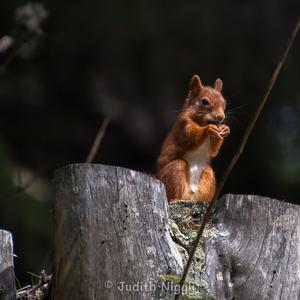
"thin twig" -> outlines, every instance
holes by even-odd
[[[18,167],[17,174],[17,190],[22,188],[22,178],[20,169]]]
[[[99,129],[89,153],[86,159],[86,163],[92,163],[97,153],[102,140],[105,135],[107,127],[109,123],[109,119],[107,118],[105,118]]]
[[[290,49],[293,44],[300,27],[300,17],[296,24],[290,37],[287,45],[285,50],[274,71],[268,85],[264,95],[255,112],[243,136],[240,144],[235,154],[229,164],[221,179],[214,197],[210,203],[204,216],[200,227],[196,237],[194,241],[189,254],[189,258],[183,272],[180,282],[180,286],[179,293],[175,296],[175,300],[180,299],[182,288],[184,284],[199,242],[203,234],[204,229],[206,225],[209,220],[211,211],[214,204],[217,200],[224,185],[232,170],[243,152],[248,139],[255,125],[258,118],[266,103],[274,85],[282,68],[284,64]]]
[[[16,291],[16,299],[24,300],[27,299],[46,299],[47,295],[49,295],[49,293],[51,286],[52,279],[52,275],[46,275],[45,271],[42,271],[40,275],[36,275],[30,272],[27,272],[34,276],[39,278],[39,282],[36,284],[28,285]]]

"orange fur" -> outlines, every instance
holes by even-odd
[[[189,93],[182,110],[178,116],[172,128],[164,142],[159,156],[157,162],[157,174],[159,179],[164,183],[169,201],[176,199],[191,199],[201,201],[211,201],[215,193],[216,185],[214,173],[209,164],[210,158],[217,156],[222,145],[224,138],[231,132],[227,125],[221,124],[225,117],[224,113],[226,106],[226,102],[221,93],[223,82],[219,79],[215,80],[214,88],[202,85],[200,78],[196,74],[191,80]],[[200,172],[198,185],[195,191],[191,188],[192,180],[196,180],[191,178],[195,168]],[[188,155],[192,154],[193,160],[189,162]]]

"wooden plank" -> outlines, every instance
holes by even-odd
[[[13,245],[12,236],[10,232],[2,230],[0,230],[0,300],[11,300],[16,299],[15,274],[14,276],[13,250]]]
[[[168,226],[168,206],[163,185],[157,180],[149,176],[128,169],[99,165],[79,164],[65,167],[55,173],[56,190],[54,211],[55,225],[55,257],[54,266],[55,270],[54,299],[113,299],[159,299],[161,292],[159,288],[160,275],[180,273],[182,269],[182,260],[170,236]]]

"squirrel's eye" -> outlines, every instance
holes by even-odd
[[[203,98],[201,102],[203,106],[204,105],[209,105],[209,100],[207,98]]]

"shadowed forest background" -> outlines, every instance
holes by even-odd
[[[31,280],[28,272],[39,273],[42,268],[51,269],[51,235],[53,186],[52,179],[54,170],[66,164],[84,162],[98,130],[104,118],[109,117],[111,121],[94,162],[125,167],[149,173],[155,173],[155,163],[161,144],[184,101],[192,74],[199,74],[204,84],[212,84],[218,76],[224,81],[223,93],[228,102],[228,123],[231,127],[231,134],[227,139],[219,156],[212,162],[219,178],[235,151],[251,116],[261,98],[300,12],[299,0],[279,1],[171,1],[108,1],[41,1],[49,15],[42,27],[44,34],[21,46],[10,61],[11,49],[0,53],[0,72],[0,228],[10,230],[14,235],[17,277],[23,283]],[[263,113],[259,120],[242,156],[224,188],[223,193],[257,194],[300,204],[300,41],[298,37]],[[0,39],[15,34],[14,10],[28,2],[12,0],[0,2]]]

